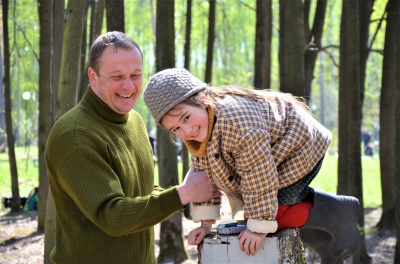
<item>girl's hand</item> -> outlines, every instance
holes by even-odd
[[[198,244],[203,240],[206,235],[210,234],[212,226],[212,221],[201,221],[201,226],[191,231],[190,232],[188,238],[188,244],[191,245],[196,245]]]
[[[254,255],[256,251],[260,248],[260,245],[262,241],[266,236],[268,234],[264,233],[257,233],[253,232],[248,229],[244,230],[246,231],[241,232],[238,236],[240,248],[241,248],[242,252],[246,252],[247,255]]]

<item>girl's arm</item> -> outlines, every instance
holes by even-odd
[[[267,233],[257,233],[253,232],[248,229],[246,229],[246,230],[240,233],[238,237],[239,241],[240,249],[241,247],[242,252],[246,252],[247,255],[254,255],[255,253],[260,247],[262,240],[266,237]]]
[[[216,222],[213,220],[205,220],[201,221],[201,226],[189,232],[188,243],[190,245],[196,245],[200,243],[204,238],[206,235],[210,234],[212,228],[212,224]]]

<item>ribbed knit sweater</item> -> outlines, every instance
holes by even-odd
[[[60,117],[52,129],[45,149],[49,181],[56,209],[56,242],[51,254],[51,260],[55,263],[114,263],[156,263],[154,248],[154,225],[168,217],[182,207],[176,186],[164,189],[154,185],[154,168],[151,148],[143,121],[136,111],[123,115],[115,113],[102,101],[89,88],[81,102],[75,107]]]

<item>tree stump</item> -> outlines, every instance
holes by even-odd
[[[303,245],[300,239],[300,233],[298,228],[295,229],[285,229],[269,235],[264,239],[259,249],[254,256],[247,256],[246,253],[240,250],[239,241],[236,234],[234,235],[218,235],[214,232],[207,236],[202,243],[198,245],[198,264],[221,263],[247,263],[292,264],[306,264]]]

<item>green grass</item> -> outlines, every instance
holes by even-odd
[[[368,157],[362,157],[363,181],[363,191],[364,207],[366,208],[371,207],[375,208],[381,206],[382,200],[381,190],[380,173],[380,164],[379,159],[377,155],[375,155],[375,160]],[[320,171],[316,177],[309,186],[320,189],[333,194],[336,193],[337,185],[337,167],[338,159],[332,155],[325,157],[322,167]]]
[[[362,161],[363,175],[363,183],[364,207],[371,207],[375,208],[381,206],[381,193],[380,170],[378,156],[374,159],[363,157]],[[38,167],[34,166],[32,158],[37,158],[37,147],[32,146],[29,151],[30,157],[26,164],[27,151],[24,147],[17,147],[16,151],[18,171],[20,196],[27,196],[32,189],[38,185]],[[320,172],[311,184],[311,186],[331,193],[336,193],[337,183],[337,158],[332,155],[325,158]],[[7,196],[11,196],[11,179],[7,153],[0,153],[0,193],[1,197]],[[156,165],[155,172],[155,184],[158,184],[158,169]],[[180,162],[178,169],[181,175],[182,167]],[[27,171],[25,165],[28,164]]]
[[[39,179],[38,178],[38,167],[34,167],[33,158],[37,158],[38,154],[38,148],[35,146],[31,146],[29,149],[29,158],[27,163],[28,148],[22,147],[18,147],[15,149],[17,161],[18,174],[19,188],[20,196],[28,196],[30,192],[33,188],[38,186]],[[8,153],[0,153],[0,193],[1,197],[7,196],[11,196],[11,176],[9,162]]]

